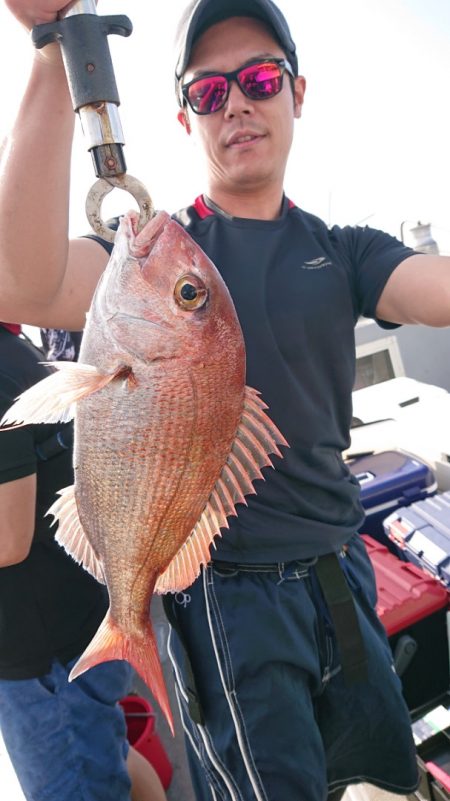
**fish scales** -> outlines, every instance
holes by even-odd
[[[209,559],[211,542],[227,525],[227,518],[254,488],[252,482],[262,477],[261,468],[271,464],[269,453],[282,455],[277,445],[288,445],[268,416],[257,392],[245,386],[245,351],[242,333],[229,292],[214,265],[178,224],[162,211],[137,234],[137,214],[131,211],[121,221],[111,259],[98,285],[89,312],[78,363],[55,363],[56,372],[19,398],[2,421],[50,422],[68,418],[75,408],[74,487],[64,489],[50,511],[58,522],[57,539],[73,557],[109,588],[110,608],[101,626],[72,671],[71,680],[99,662],[125,658],[136,668],[158,701],[173,731],[173,722],[150,616],[150,603],[153,592],[175,592],[189,586]]]
[[[191,382],[184,381],[185,392],[170,392],[183,384],[178,378],[161,394],[174,399],[170,405],[169,428],[162,439],[158,434],[165,422],[165,413],[161,416],[159,406],[153,402],[151,386],[148,392],[133,391],[130,398],[123,397],[124,409],[115,408],[116,423],[112,417],[106,439],[113,452],[118,422],[123,419],[125,411],[139,423],[138,412],[141,416],[138,442],[141,446],[136,449],[136,441],[129,440],[128,451],[121,451],[120,467],[104,476],[96,447],[91,446],[99,438],[94,423],[95,417],[88,405],[80,410],[77,426],[74,462],[78,465],[84,462],[98,466],[99,473],[96,485],[100,494],[98,501],[89,500],[89,509],[95,508],[95,519],[105,523],[110,547],[115,550],[127,534],[123,530],[122,519],[127,519],[127,532],[145,522],[148,528],[147,545],[156,538],[158,525],[162,519],[167,529],[172,531],[172,538],[160,538],[162,566],[173,554],[173,539],[178,529],[181,545],[203,509],[193,505],[192,499],[199,497],[198,487],[204,487],[210,466],[207,454],[214,449],[212,423],[218,431],[218,443],[224,440],[220,424],[221,404],[212,405],[212,385],[218,377],[206,382],[202,375],[194,390]],[[111,519],[110,496],[123,494],[122,513]],[[231,439],[216,457],[216,474],[209,483],[214,483],[231,446]],[[111,407],[109,394],[102,399],[108,413]],[[81,472],[79,488],[81,494],[84,490],[83,477]],[[92,475],[88,475],[87,491],[91,491]],[[149,401],[145,404],[139,403],[138,394]],[[78,425],[85,435],[79,440]],[[137,538],[133,541],[137,544],[141,541]],[[158,387],[152,390],[158,394]]]

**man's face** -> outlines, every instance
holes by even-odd
[[[211,115],[198,116],[188,107],[178,114],[179,120],[202,144],[207,160],[210,189],[241,193],[269,187],[282,187],[287,159],[292,142],[294,117],[300,117],[305,85],[303,77],[296,79],[294,97],[291,88],[289,76],[285,71],[282,91],[273,98],[255,101],[245,96],[235,81],[231,83],[230,94],[224,107]],[[251,60],[270,57],[285,58],[285,54],[267,28],[255,18],[233,17],[211,27],[202,35],[194,46],[188,68],[182,81],[186,84],[201,73],[218,71],[227,72],[237,69]]]

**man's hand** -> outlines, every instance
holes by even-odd
[[[21,24],[29,31],[36,25],[52,22],[57,18],[58,12],[63,10],[67,6],[71,4],[66,1],[60,0],[4,0],[6,6]],[[53,43],[40,50],[35,51],[37,58],[45,62],[60,64],[62,63],[60,48],[57,43]]]
[[[67,6],[67,1],[59,0],[4,0],[5,4],[18,21],[29,31],[36,25],[46,23],[53,22],[57,17],[58,12]],[[61,51],[58,43],[52,43],[40,50],[36,50],[35,56],[37,60],[52,64],[62,65]]]
[[[57,0],[4,0],[5,4],[18,21],[29,30],[38,24],[51,22],[55,20],[59,11],[67,5],[67,1]]]

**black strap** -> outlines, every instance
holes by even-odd
[[[64,451],[73,447],[73,424],[68,424],[47,439],[35,445],[35,451],[37,456],[40,461],[46,461],[60,454]]]
[[[331,616],[340,653],[343,675],[348,684],[367,679],[367,656],[360,629],[352,594],[336,554],[331,552],[318,558],[315,568],[318,579]]]
[[[189,715],[194,722],[200,725],[204,725],[205,720],[201,706],[192,667],[186,647],[185,641],[173,608],[173,596],[169,594],[162,596],[163,607],[167,618],[171,626],[178,636],[183,654],[185,687],[188,698],[188,703]]]

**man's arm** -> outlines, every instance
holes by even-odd
[[[376,313],[378,319],[399,323],[418,323],[429,326],[441,327],[450,326],[450,257],[422,254],[417,254],[406,259],[396,268],[388,280],[378,302]]]
[[[58,45],[52,44],[35,54],[30,79],[11,134],[2,146],[0,167],[0,319],[27,323],[45,327],[61,327],[71,330],[82,329],[94,289],[108,258],[107,254],[99,244],[91,240],[68,241],[71,148],[75,115],[72,109],[65,73]],[[14,0],[14,14],[23,21],[24,13],[20,8],[32,9],[37,0]],[[27,17],[29,26],[40,20],[37,11],[35,18]]]
[[[6,567],[23,561],[28,555],[33,538],[35,523],[36,493],[36,473],[0,485],[0,567]]]

